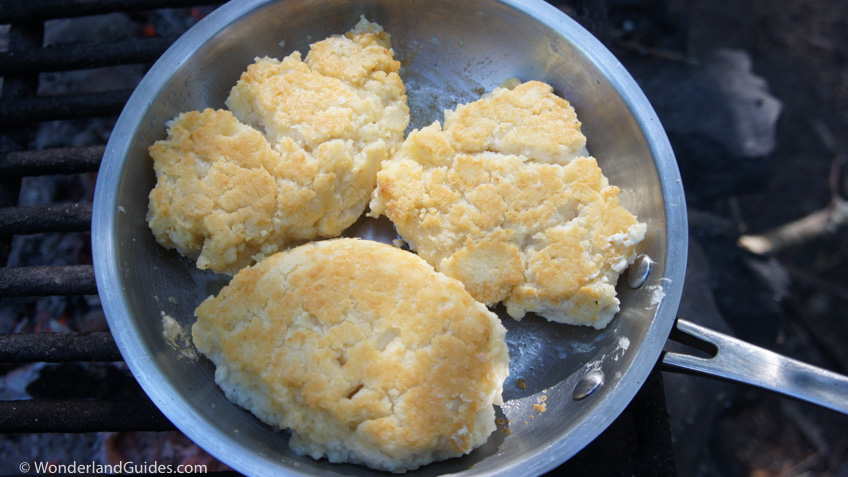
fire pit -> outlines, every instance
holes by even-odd
[[[4,107],[0,111],[0,259],[0,385],[0,450],[4,463],[0,473],[18,473],[22,462],[48,461],[57,465],[91,461],[105,464],[120,459],[114,444],[144,446],[145,438],[119,438],[114,436],[162,436],[175,429],[138,388],[125,366],[100,311],[89,244],[93,183],[112,124],[144,71],[186,27],[216,6],[190,1],[147,1],[117,2],[105,0],[38,3],[0,2],[0,33],[7,36],[0,43],[0,69]],[[599,439],[559,469],[574,475],[609,475],[625,473],[664,475],[674,474],[673,455],[661,373],[656,370],[627,410]],[[606,12],[603,1],[574,1],[556,3],[603,39],[607,33]],[[85,38],[90,29],[117,37]],[[40,449],[24,453],[21,441]],[[189,461],[184,455],[171,458]]]
[[[60,464],[121,459],[121,455],[104,456],[104,445],[118,450],[134,446],[140,456],[155,438],[176,440],[174,428],[140,391],[123,364],[100,309],[88,245],[94,177],[114,120],[143,72],[193,20],[215,8],[191,1],[59,1],[25,2],[0,0],[0,71],[3,106],[0,113],[0,361],[0,474],[21,473],[20,463],[40,461]],[[777,456],[796,463],[796,472],[838,467],[846,448],[843,419],[828,412],[817,414],[749,392],[733,393],[727,385],[681,387],[693,394],[714,395],[705,408],[687,409],[675,398],[670,408],[674,429],[684,435],[713,426],[722,437],[754,428],[765,442],[741,444],[708,442],[708,435],[676,441],[673,455],[665,395],[681,392],[677,375],[667,388],[656,369],[623,415],[593,443],[558,470],[574,475],[673,475],[675,457],[697,463],[695,455],[727,448],[746,463]],[[740,210],[761,211],[773,200],[763,193],[742,204],[715,200],[716,188],[698,187],[716,179],[726,189],[735,185],[762,187],[762,179],[744,164],[732,177],[713,160],[723,152],[691,140],[674,144],[686,179],[695,181],[694,206],[705,213],[691,213],[693,233],[704,239],[716,273],[713,278],[697,277],[702,287],[688,285],[684,288],[709,295],[708,279],[724,292],[718,305],[724,313],[743,297],[766,294],[762,288],[735,285],[740,275],[750,278],[750,271],[741,267],[731,239],[740,225],[721,216],[739,217]],[[650,78],[657,62],[685,65],[691,52],[679,47],[685,35],[668,6],[678,2],[575,0],[551,2],[573,16],[605,43],[614,41],[628,68],[637,62],[646,68],[641,77]],[[847,303],[843,283],[821,280],[797,266],[788,270],[803,291],[789,305],[824,321],[827,302]],[[759,329],[740,328],[745,339],[774,335],[795,349],[813,348],[803,333],[787,337],[772,320],[747,320],[752,315],[781,314],[771,300],[758,300],[770,305],[734,311]],[[692,2],[700,24],[732,16],[754,25],[765,15],[748,7],[759,2],[745,1],[726,9],[728,3]],[[791,42],[790,55],[816,60],[840,49],[820,33],[807,41]],[[818,140],[804,134],[804,149],[814,149],[817,141],[836,155],[839,143],[822,123],[814,123]],[[779,443],[756,425],[783,415],[779,431],[789,435],[789,444]],[[814,320],[810,326],[814,342],[841,341]],[[794,217],[827,205],[827,197],[810,206],[810,200],[792,202]],[[787,76],[784,98],[791,92],[799,102],[816,103],[816,95],[798,94],[797,83]],[[815,253],[804,247],[798,257],[820,256],[844,242],[844,232]],[[720,31],[695,33],[696,47],[730,41],[708,37],[722,35]],[[814,178],[827,177],[827,164],[812,167],[807,159],[798,169]],[[784,222],[758,212],[748,225],[773,227]],[[66,35],[72,25],[101,35],[108,24],[111,36]],[[830,362],[845,363],[844,349],[831,345]],[[716,303],[695,301],[693,312],[714,311]],[[815,454],[807,458],[799,434],[807,439]],[[798,7],[812,12],[820,2],[801,2]],[[782,70],[763,60],[774,75]],[[770,29],[737,27],[738,32]],[[684,475],[694,467],[679,467]],[[801,20],[795,29],[804,32]]]

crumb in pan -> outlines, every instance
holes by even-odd
[[[504,327],[493,313],[469,295],[460,282],[437,272],[420,257],[390,245],[365,240],[344,238],[313,242],[281,252],[239,272],[217,297],[210,297],[196,309],[197,321],[192,330],[196,348],[216,364],[215,379],[229,399],[271,426],[291,429],[290,447],[297,453],[336,462],[360,463],[379,470],[403,472],[431,462],[465,454],[484,443],[496,428],[493,404],[502,404],[502,386],[510,370]]]
[[[499,88],[477,101],[445,112],[444,128],[438,122],[409,134],[399,153],[383,163],[372,198],[369,216],[387,215],[409,246],[438,270],[463,282],[473,297],[490,306],[503,301],[509,315],[519,320],[530,311],[553,321],[604,328],[620,309],[615,287],[618,277],[635,258],[635,245],[643,239],[647,228],[619,204],[619,188],[611,186],[596,162],[585,150],[586,141],[573,107],[543,82],[531,81],[509,88]]]
[[[158,242],[196,260],[198,268],[232,274],[247,265],[294,244],[317,238],[337,236],[364,212],[373,190],[380,164],[400,146],[409,117],[404,86],[398,73],[400,65],[393,57],[389,36],[380,26],[362,19],[352,31],[314,43],[304,61],[298,51],[281,60],[260,57],[246,69],[226,100],[227,109],[185,112],[167,124],[169,137],[149,147],[158,182],[151,192],[147,220]]]
[[[163,330],[163,336],[172,349],[178,352],[178,356],[192,360],[197,360],[197,354],[191,339],[190,331],[185,328],[174,318],[163,311],[161,311]]]

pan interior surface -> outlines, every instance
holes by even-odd
[[[532,315],[517,323],[502,313],[511,355],[510,376],[504,386],[505,405],[497,411],[502,423],[486,444],[465,457],[429,465],[410,473],[418,475],[515,473],[541,474],[568,459],[603,431],[631,400],[656,362],[673,323],[683,283],[687,246],[685,204],[676,164],[659,121],[636,84],[614,57],[582,27],[545,2],[359,1],[319,1],[293,0],[232,2],[215,11],[178,40],[152,68],[133,95],[113,131],[98,179],[93,216],[93,245],[98,286],[112,332],[134,376],[165,415],[189,437],[231,467],[246,474],[295,473],[331,475],[371,475],[365,467],[332,464],[293,454],[287,448],[288,433],[268,427],[228,401],[214,382],[214,368],[206,359],[192,360],[163,339],[163,313],[190,331],[196,305],[230,281],[228,277],[197,270],[192,262],[158,245],[145,222],[149,192],[156,182],[147,146],[166,137],[165,123],[183,111],[223,107],[230,88],[256,56],[283,57],[296,50],[305,53],[312,42],[349,30],[363,16],[382,25],[390,33],[411,109],[411,130],[443,119],[443,110],[476,99],[508,78],[546,81],[575,107],[590,149],[611,183],[620,187],[622,204],[648,226],[647,237],[637,250],[653,259],[653,269],[644,286],[630,290],[621,279],[618,287],[622,310],[605,331],[554,324]],[[394,238],[390,224],[362,221],[347,234],[382,240]],[[574,400],[575,389],[587,374],[603,375],[603,383],[585,399]]]

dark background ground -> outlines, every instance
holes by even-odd
[[[646,91],[668,131],[679,162],[689,207],[692,248],[681,316],[733,334],[741,339],[843,374],[848,374],[848,271],[848,227],[837,227],[765,256],[747,252],[736,243],[744,234],[762,234],[827,207],[834,201],[833,178],[842,197],[846,197],[848,174],[833,171],[848,149],[848,2],[821,0],[778,2],[759,0],[611,0],[606,3],[611,30],[598,32]],[[665,374],[680,475],[848,475],[848,417],[745,387]]]
[[[689,206],[691,249],[681,316],[778,352],[848,375],[848,268],[848,226],[837,227],[763,257],[742,249],[737,242],[745,234],[761,234],[831,206],[835,196],[830,184],[834,166],[848,149],[848,2],[841,0],[767,1],[763,0],[608,0],[600,10],[597,2],[568,1],[565,8],[603,40],[642,86],[667,129],[680,166]],[[738,385],[670,373],[664,375],[679,475],[724,476],[821,475],[848,476],[848,417]],[[47,297],[33,302],[6,300],[0,308],[0,332],[74,329],[97,330],[106,327],[97,299]],[[58,435],[9,436],[0,443],[0,473],[16,471],[2,463],[50,458],[45,447],[64,448],[78,462],[93,454],[140,447],[139,439],[154,439],[150,435]],[[115,370],[109,366],[73,370],[71,366],[35,366],[3,370],[0,392],[4,400],[24,398],[23,392],[53,396],[37,384],[52,382],[65,395],[99,372],[96,382],[111,381]],[[59,264],[72,248],[90,264],[87,234],[69,234],[17,240],[8,265]],[[162,16],[113,15],[90,30],[100,38],[107,31],[117,38],[150,34],[179,34],[207,10]],[[113,120],[97,120],[69,123],[45,123],[33,140],[32,148],[106,143]],[[21,204],[91,198],[94,175],[81,175],[48,184],[33,178],[25,189],[34,197],[21,197]],[[107,88],[132,87],[144,72],[141,66],[99,72],[94,79],[108,82]],[[46,94],[59,94],[92,87],[92,76],[69,76],[41,82]],[[194,455],[198,451],[176,434],[162,434],[145,447],[162,447],[177,455]],[[70,38],[61,21],[50,29],[56,42]],[[87,384],[80,398],[105,398]],[[844,172],[838,181],[843,198],[848,188]],[[71,139],[56,140],[56,130],[63,130]]]

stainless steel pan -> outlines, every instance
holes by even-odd
[[[481,0],[458,2],[447,0],[290,0],[286,1],[250,0],[229,2],[192,28],[157,61],[129,100],[112,133],[97,181],[93,220],[93,245],[98,288],[108,321],[121,352],[138,382],[163,413],[191,439],[239,472],[256,475],[296,473],[333,475],[370,474],[368,469],[313,460],[287,451],[287,435],[267,426],[227,401],[214,382],[211,363],[187,358],[163,339],[162,312],[189,328],[196,304],[225,285],[228,278],[196,270],[192,263],[157,245],[145,222],[147,196],[155,181],[146,147],[165,136],[164,122],[184,111],[221,106],[243,69],[258,56],[282,57],[295,50],[306,52],[310,43],[351,28],[362,14],[391,32],[396,56],[400,59],[415,128],[442,119],[443,111],[459,101],[472,101],[507,78],[545,80],[576,107],[590,148],[611,182],[622,188],[622,203],[648,225],[648,234],[638,251],[648,257],[618,284],[623,309],[610,326],[602,331],[553,324],[529,317],[519,323],[505,317],[512,363],[501,412],[511,432],[495,432],[486,445],[467,456],[424,467],[414,474],[539,474],[564,462],[602,432],[626,407],[657,362],[673,328],[716,344],[719,356],[710,360],[677,354],[665,354],[666,364],[759,384],[848,413],[848,379],[808,367],[675,319],[683,285],[687,253],[686,203],[675,159],[661,124],[640,89],[619,62],[581,26],[541,0]],[[386,239],[386,223],[362,222],[350,233],[374,239]],[[544,395],[547,411],[539,414],[533,407]]]

